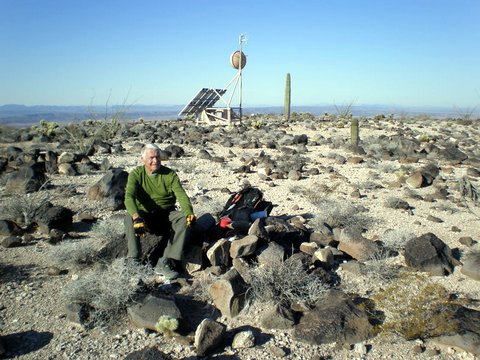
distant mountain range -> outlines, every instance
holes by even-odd
[[[178,105],[163,105],[103,106],[51,106],[45,105],[29,106],[13,104],[0,105],[0,124],[16,126],[29,126],[37,123],[43,119],[48,121],[68,123],[91,119],[100,119],[109,118],[115,114],[120,115],[119,118],[124,121],[137,120],[141,118],[149,120],[176,119],[184,106]],[[373,116],[379,114],[412,115],[427,114],[433,117],[439,117],[460,116],[451,108],[429,107],[416,107],[408,108],[379,105],[353,105],[350,110],[354,116]],[[332,105],[320,105],[316,106],[292,106],[291,111],[299,113],[304,112],[320,115],[325,113],[336,114],[339,109]],[[283,114],[283,106],[248,106],[243,108],[243,114]]]

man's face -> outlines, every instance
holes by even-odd
[[[155,172],[159,170],[161,164],[160,155],[159,151],[155,149],[147,149],[144,155],[143,160],[144,165],[146,169],[150,174]]]

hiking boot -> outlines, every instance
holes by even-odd
[[[179,272],[175,271],[173,267],[172,260],[165,258],[161,257],[158,261],[154,269],[155,274],[162,276],[167,280],[173,280],[179,277]]]

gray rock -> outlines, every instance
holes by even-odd
[[[406,243],[404,256],[407,265],[421,271],[427,272],[435,276],[441,276],[451,274],[453,271],[455,266],[458,262],[453,258],[451,249],[440,239],[430,232],[419,237],[410,240]]]
[[[23,166],[19,168],[19,170],[9,174],[5,185],[5,193],[9,194],[16,193],[24,194],[25,193],[31,193],[39,190],[46,181],[45,170],[44,163],[36,163],[29,166]]]
[[[254,253],[257,247],[259,240],[255,235],[247,235],[245,237],[231,241],[231,244],[229,252],[231,258],[245,257],[250,255]]]
[[[231,318],[237,316],[244,307],[247,286],[245,282],[241,277],[237,270],[232,268],[219,279],[211,284],[207,290],[210,295],[216,308],[220,310],[223,315]]]
[[[54,206],[50,203],[46,203],[40,211],[38,211],[34,219],[34,220],[38,225],[41,232],[45,234],[49,234],[52,229],[57,229],[65,231],[69,230],[73,222],[73,212],[69,209],[62,206]]]
[[[234,338],[232,342],[232,348],[234,349],[251,348],[255,346],[255,337],[253,331],[249,330],[244,330],[246,331],[241,331],[235,334]]]
[[[161,351],[156,347],[146,347],[146,348],[132,352],[125,357],[124,360],[175,360],[175,358]]]
[[[197,328],[195,332],[195,338],[194,345],[198,356],[204,356],[208,354],[213,350],[219,346],[224,339],[226,331],[226,327],[222,324],[210,319],[204,319]]]
[[[360,310],[346,294],[337,290],[330,290],[326,296],[315,304],[315,308],[305,314],[294,328],[293,334],[296,339],[317,345],[336,342],[340,344],[349,344],[361,342],[369,338],[373,335],[373,327],[369,322],[367,314],[364,310]]]
[[[220,239],[213,244],[207,251],[206,255],[212,266],[228,266],[230,262],[230,258],[229,251],[230,253],[231,242],[225,239]]]
[[[182,318],[181,313],[174,300],[155,297],[149,294],[141,303],[131,306],[127,310],[131,323],[136,327],[149,329],[154,331],[158,331],[155,325],[156,325],[161,316],[167,316],[179,320]]]
[[[23,235],[24,231],[16,222],[9,220],[0,220],[0,235],[4,236],[15,235]]]
[[[349,255],[353,258],[360,261],[365,261],[371,258],[371,255],[379,251],[379,245],[376,243],[363,237],[359,229],[352,227],[350,228],[346,228],[342,230],[339,237],[339,241],[338,250],[339,250]]]
[[[464,259],[463,265],[461,269],[461,273],[475,280],[480,281],[480,252],[474,252],[467,255],[465,261]]]
[[[295,316],[293,312],[288,308],[279,304],[272,308],[267,309],[263,314],[261,318],[261,327],[268,329],[290,329],[295,323]]]
[[[87,193],[87,198],[90,200],[99,200],[106,199],[110,209],[115,210],[124,209],[125,188],[127,183],[128,173],[121,169],[112,169],[105,174],[97,183],[90,187]]]
[[[9,237],[5,237],[1,242],[1,245],[5,248],[10,248],[22,246],[22,238],[15,236],[7,236]]]

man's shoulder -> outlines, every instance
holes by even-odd
[[[172,169],[163,165],[161,165],[159,174],[160,173],[162,175],[176,175],[176,172]]]
[[[143,173],[145,172],[145,167],[143,166],[139,166],[135,167],[135,168],[131,170],[129,174],[134,176],[138,176]]]

